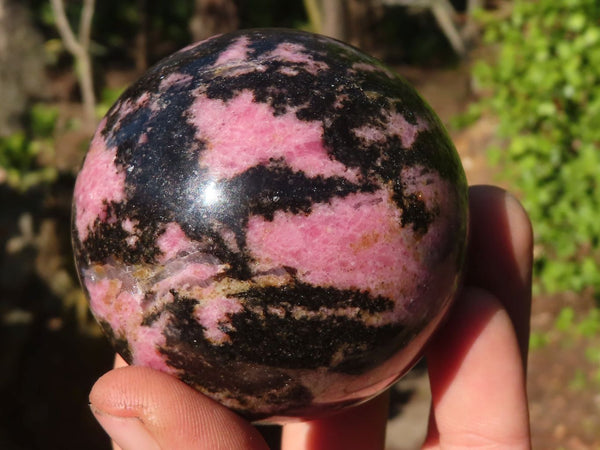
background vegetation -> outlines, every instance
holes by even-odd
[[[498,58],[490,64],[481,62],[475,66],[475,75],[484,88],[490,89],[492,95],[482,104],[499,117],[499,133],[505,144],[492,150],[493,162],[503,168],[504,174],[518,189],[535,225],[537,242],[536,269],[540,289],[549,292],[572,290],[579,292],[591,288],[597,295],[600,291],[600,129],[597,125],[600,121],[600,3],[594,0],[543,0],[533,1],[516,0],[507,20],[499,20],[492,15],[482,15],[486,42],[498,46]]]

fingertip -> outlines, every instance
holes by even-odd
[[[465,284],[486,290],[498,299],[509,314],[517,335],[523,360],[526,366],[529,336],[529,324],[531,308],[531,279],[533,255],[533,228],[527,212],[517,198],[505,190],[495,186],[482,185],[470,187],[470,231],[467,266]]]
[[[511,238],[512,250],[519,268],[522,284],[528,287],[531,283],[531,275],[533,252],[533,228],[532,223],[528,214],[521,202],[509,192],[505,192],[505,205],[509,231]]]
[[[128,363],[118,354],[115,354],[114,363],[114,368],[128,367]]]
[[[91,405],[91,409],[94,416],[98,422],[110,437],[113,442],[113,450],[160,450],[160,446],[140,419],[133,417],[115,416],[102,411]]]
[[[519,267],[519,281],[524,285],[530,284],[531,274],[531,264],[533,245],[533,227],[528,214],[521,202],[510,192],[494,185],[477,185],[470,187],[469,191],[471,220],[471,233],[472,249],[497,250],[493,247],[493,243],[504,244],[510,244],[510,247],[499,250],[508,250]]]
[[[235,413],[196,391],[173,376],[145,367],[130,366],[112,370],[98,379],[90,393],[90,405],[102,425],[106,425],[105,417],[112,423],[141,423],[162,449],[175,448],[184,450],[192,449],[234,448],[242,450],[263,450],[267,448],[264,441],[256,429]],[[116,437],[122,439],[123,433]],[[107,430],[112,438],[111,430]],[[130,422],[125,419],[135,419]]]

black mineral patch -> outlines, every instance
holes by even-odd
[[[402,325],[367,326],[360,317],[331,314],[320,315],[311,313],[323,308],[364,307],[367,312],[390,311],[394,307],[390,301],[382,298],[370,298],[364,293],[303,285],[297,288],[286,286],[279,288],[256,288],[237,295],[245,300],[245,308],[242,312],[230,315],[232,330],[226,331],[231,342],[216,345],[204,338],[204,329],[193,317],[193,310],[197,300],[177,296],[174,303],[166,306],[171,315],[167,329],[167,344],[163,352],[170,354],[170,346],[177,347],[183,342],[192,346],[190,350],[208,363],[221,365],[233,362],[264,365],[282,369],[314,369],[327,366],[334,371],[356,374],[361,373],[376,365],[399,349],[410,337]],[[307,314],[298,316],[293,313],[297,306]],[[270,306],[284,308],[284,314],[271,310]],[[337,358],[344,362],[337,363]]]
[[[377,187],[371,184],[356,185],[341,177],[332,177],[326,178],[322,176],[308,177],[302,172],[295,172],[285,165],[275,163],[268,166],[260,165],[252,167],[230,180],[223,182],[219,188],[229,200],[226,208],[215,212],[216,219],[232,227],[244,226],[249,216],[258,215],[272,221],[276,211],[290,212],[294,214],[309,214],[314,203],[326,203],[335,198],[343,198],[350,194],[358,192],[374,192]]]
[[[245,360],[236,357],[236,351],[229,345],[214,345],[204,338],[202,326],[193,319],[193,310],[197,301],[177,296],[173,304],[167,306],[167,311],[173,316],[165,331],[166,345],[159,350],[165,355],[170,366],[181,371],[181,380],[193,386],[200,386],[207,391],[217,393],[225,392],[238,400],[262,398],[266,403],[285,409],[309,405],[313,398],[309,390],[295,381],[288,375],[274,367],[267,370],[255,368]]]
[[[160,252],[155,243],[157,234],[154,223],[149,223],[144,227],[140,227],[139,234],[133,234],[123,229],[122,224],[124,220],[132,217],[123,212],[124,204],[111,202],[107,207],[107,218],[103,221],[97,218],[83,244],[88,263],[97,262],[102,263],[108,260],[116,259],[126,264],[152,263]],[[133,244],[128,243],[128,239],[132,237],[136,238]]]
[[[398,325],[368,326],[361,321],[339,316],[298,318],[288,315],[283,317],[267,312],[246,311],[235,315],[231,319],[234,329],[229,335],[235,348],[235,356],[247,362],[289,369],[316,369],[320,367],[328,367],[331,371],[352,374],[360,374],[376,366],[400,348],[406,343],[402,332],[404,327]],[[335,357],[339,357],[341,362],[335,363]]]
[[[394,310],[394,302],[382,296],[374,297],[364,291],[348,289],[338,289],[331,287],[317,286],[296,281],[292,284],[279,287],[271,286],[251,288],[236,295],[236,297],[244,299],[248,305],[265,308],[272,306],[282,306],[287,308],[300,307],[309,311],[318,311],[323,308],[333,309],[338,308],[358,308],[363,311],[373,314]]]

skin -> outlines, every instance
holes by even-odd
[[[475,186],[470,189],[470,235],[465,286],[446,322],[426,348],[432,395],[432,403],[428,432],[423,449],[487,448],[530,449],[530,436],[525,379],[531,296],[532,230],[527,214],[515,198],[497,187]],[[256,429],[238,416],[169,375],[141,367],[123,367],[122,360],[117,367],[99,379],[90,392],[90,405],[93,413],[115,442],[115,449],[129,450],[146,449],[221,449],[262,450],[268,448]],[[375,450],[384,448],[388,403],[388,394],[383,394],[369,402],[331,417],[283,426],[282,446],[283,450]]]

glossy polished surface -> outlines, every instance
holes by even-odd
[[[99,126],[75,185],[73,220],[73,239],[78,270],[95,316],[125,361],[168,372],[250,419],[275,421],[311,417],[366,400],[384,389],[410,367],[449,306],[459,283],[466,238],[467,188],[460,161],[437,117],[406,82],[375,60],[342,43],[310,34],[285,30],[250,30],[219,36],[186,48],[160,62],[123,94]]]

